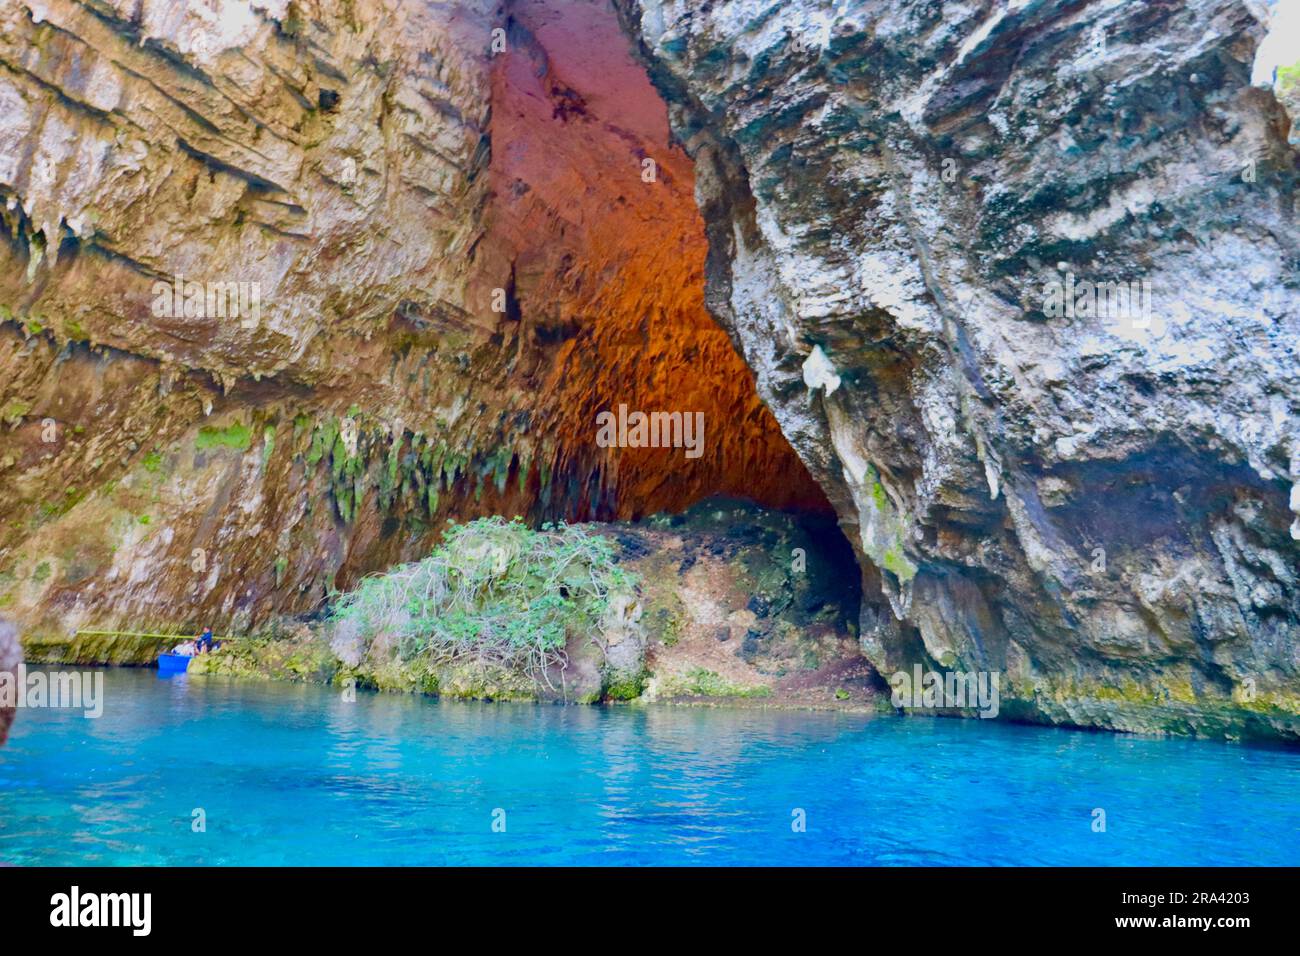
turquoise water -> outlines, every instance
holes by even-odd
[[[0,861],[17,864],[579,864],[933,864],[1300,864],[1300,751],[961,721],[669,707],[577,707],[450,703],[392,695],[362,694],[351,704],[330,688],[202,678],[159,679],[152,671],[107,670],[105,716],[93,721],[71,711],[21,711],[8,747],[0,749]],[[1106,833],[1092,832],[1094,807],[1106,810]],[[206,832],[192,832],[195,808],[206,814]],[[796,807],[804,812],[807,832],[791,831]],[[505,832],[493,832],[494,809],[504,811]]]

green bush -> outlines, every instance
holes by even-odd
[[[567,662],[565,647],[569,636],[596,636],[612,596],[634,592],[635,578],[619,566],[609,539],[582,526],[546,524],[541,530],[530,529],[519,517],[509,522],[497,516],[449,526],[439,546],[427,558],[363,579],[356,588],[336,600],[330,618],[369,644],[382,634],[396,639],[399,655],[408,662],[422,655],[440,663],[466,659],[521,670],[535,680],[547,680],[547,669]]]

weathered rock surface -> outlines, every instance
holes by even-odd
[[[10,622],[0,617],[0,674],[15,675],[21,658],[17,628]],[[15,707],[0,705],[0,745],[6,741],[15,713]]]
[[[449,514],[631,519],[721,492],[838,516],[862,567],[861,646],[883,674],[914,664],[1002,673],[1003,715],[1121,729],[1300,736],[1300,385],[1294,76],[1275,90],[1250,85],[1266,6],[1239,0],[1152,0],[1142,3],[615,0],[620,24],[604,1],[228,0],[14,0],[0,17],[0,455],[0,607],[55,657],[72,629],[212,625],[237,631],[311,609],[362,574],[427,552]],[[706,413],[706,452],[597,446],[594,415],[618,405]],[[159,293],[179,280],[258,289],[255,322]],[[735,607],[714,630],[744,641],[753,623]],[[1120,282],[1151,308],[1114,316]],[[1104,289],[1102,312],[1081,291]]]
[[[237,630],[318,606],[330,588],[428,551],[447,515],[525,514],[535,518],[632,518],[720,492],[747,493],[772,505],[829,508],[755,392],[752,376],[703,306],[704,237],[688,158],[669,145],[666,114],[607,5],[346,0],[294,3],[32,0],[0,9],[0,196],[8,239],[0,249],[0,598],[33,640],[62,639],[78,627],[150,630],[206,624]],[[594,414],[624,402],[634,409],[696,409],[706,414],[705,451],[597,447]],[[179,280],[259,289],[257,316],[216,314],[208,298],[159,303],[160,292]],[[657,177],[643,181],[643,159],[657,160]]]
[[[742,2],[618,0],[696,168],[697,194],[709,234],[708,304],[735,338],[786,434],[830,497],[864,565],[863,649],[882,673],[921,664],[1003,673],[1003,712],[1035,719],[1128,729],[1300,735],[1300,356],[1296,151],[1286,142],[1290,120],[1272,92],[1249,84],[1265,6],[1228,0],[1126,3]],[[1099,283],[1149,282],[1150,311],[1051,310],[1053,295]]]
[[[5,419],[0,465],[5,523],[0,548],[1,597],[27,631],[64,633],[86,625],[149,630],[168,623],[251,622],[286,606],[311,607],[331,581],[394,555],[418,529],[392,526],[435,520],[439,506],[429,485],[468,484],[469,463],[509,430],[471,399],[476,389],[501,385],[499,363],[481,363],[482,379],[462,372],[492,323],[470,307],[471,246],[481,233],[478,211],[486,201],[487,70],[479,54],[491,7],[372,4],[296,4],[6,3],[0,28],[3,189],[10,242],[1,248],[0,299],[10,320],[0,332],[0,401]],[[257,322],[210,313],[207,307],[156,309],[155,282],[247,282],[260,289]],[[359,507],[389,456],[397,458],[406,508]],[[438,353],[412,344],[430,325],[446,330]]]

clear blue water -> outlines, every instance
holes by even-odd
[[[363,694],[351,704],[330,688],[200,678],[160,679],[151,671],[106,671],[106,710],[98,721],[70,711],[23,711],[0,758],[0,861],[15,864],[379,864],[842,864],[859,865],[1038,864],[1300,864],[1300,751],[1185,740],[1164,740],[970,721],[691,708],[577,707],[450,703],[401,696]],[[1093,808],[1106,810],[1107,832],[1092,832]],[[206,833],[191,832],[195,808],[206,811]],[[792,832],[793,809],[806,813],[806,833]],[[492,832],[493,810],[505,810],[505,832]]]

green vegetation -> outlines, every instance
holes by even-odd
[[[917,575],[918,567],[908,558],[904,545],[905,534],[909,524],[908,516],[903,512],[893,508],[874,468],[868,465],[866,475],[866,483],[870,492],[868,500],[870,509],[873,513],[871,521],[867,522],[863,540],[864,549],[877,566],[885,569],[896,577],[900,585],[905,585]]]
[[[244,424],[237,422],[223,428],[218,428],[211,426],[205,426],[201,428],[195,442],[196,450],[203,451],[224,447],[246,452],[251,444],[252,432],[251,428]]]
[[[889,505],[887,496],[883,486],[877,479],[872,485],[872,496],[878,510],[883,513],[888,509]]]
[[[663,691],[665,696],[687,696],[757,698],[771,696],[771,688],[761,685],[740,685],[730,681],[713,671],[700,667],[693,667],[684,674],[669,679],[665,684]]]
[[[74,487],[70,487],[64,490],[64,496],[40,503],[38,507],[37,525],[51,519],[60,517],[70,511],[90,494],[89,489],[78,489]]]
[[[301,412],[293,418],[293,454],[309,469],[328,470],[329,497],[341,521],[353,523],[364,504],[374,505],[381,513],[397,510],[422,512],[415,521],[436,520],[445,493],[463,483],[460,492],[478,503],[492,487],[501,496],[511,487],[513,469],[521,492],[527,491],[530,472],[538,460],[532,447],[512,443],[507,435],[496,438],[488,448],[451,448],[445,438],[393,427],[353,406],[343,416],[315,419]]]
[[[915,576],[917,569],[915,565],[909,561],[901,548],[891,548],[885,551],[882,561],[884,568],[894,574],[901,582],[905,583]]]
[[[329,420],[320,428],[313,430],[310,447],[306,456],[306,463],[313,466],[319,462],[332,447],[338,431],[338,426],[333,420]],[[297,428],[297,421],[294,426]]]
[[[31,410],[31,403],[15,398],[9,401],[0,414],[1,418],[12,427],[17,425]]]
[[[344,419],[328,419],[312,432],[311,441],[305,457],[306,464],[311,467],[324,460],[330,467],[330,486],[339,516],[347,523],[352,521],[364,495],[367,483],[366,463],[360,441],[360,426],[354,423],[356,438],[350,443],[345,432]]]
[[[1280,91],[1285,92],[1289,92],[1294,88],[1300,85],[1300,61],[1288,67],[1278,67],[1276,73],[1277,86]]]
[[[595,635],[614,595],[632,593],[637,582],[617,564],[611,541],[583,526],[547,525],[537,532],[517,518],[508,522],[498,516],[450,526],[441,545],[426,559],[363,580],[356,589],[340,598],[331,613],[337,627],[348,629],[367,643],[382,635],[396,639],[400,656],[407,661],[423,656],[437,663],[469,661],[521,671],[535,681],[547,681],[547,668],[566,662],[565,647],[569,636]]]
[[[605,696],[610,700],[628,701],[637,699],[643,694],[650,673],[643,667],[640,671],[629,677],[611,682],[605,689]]]

